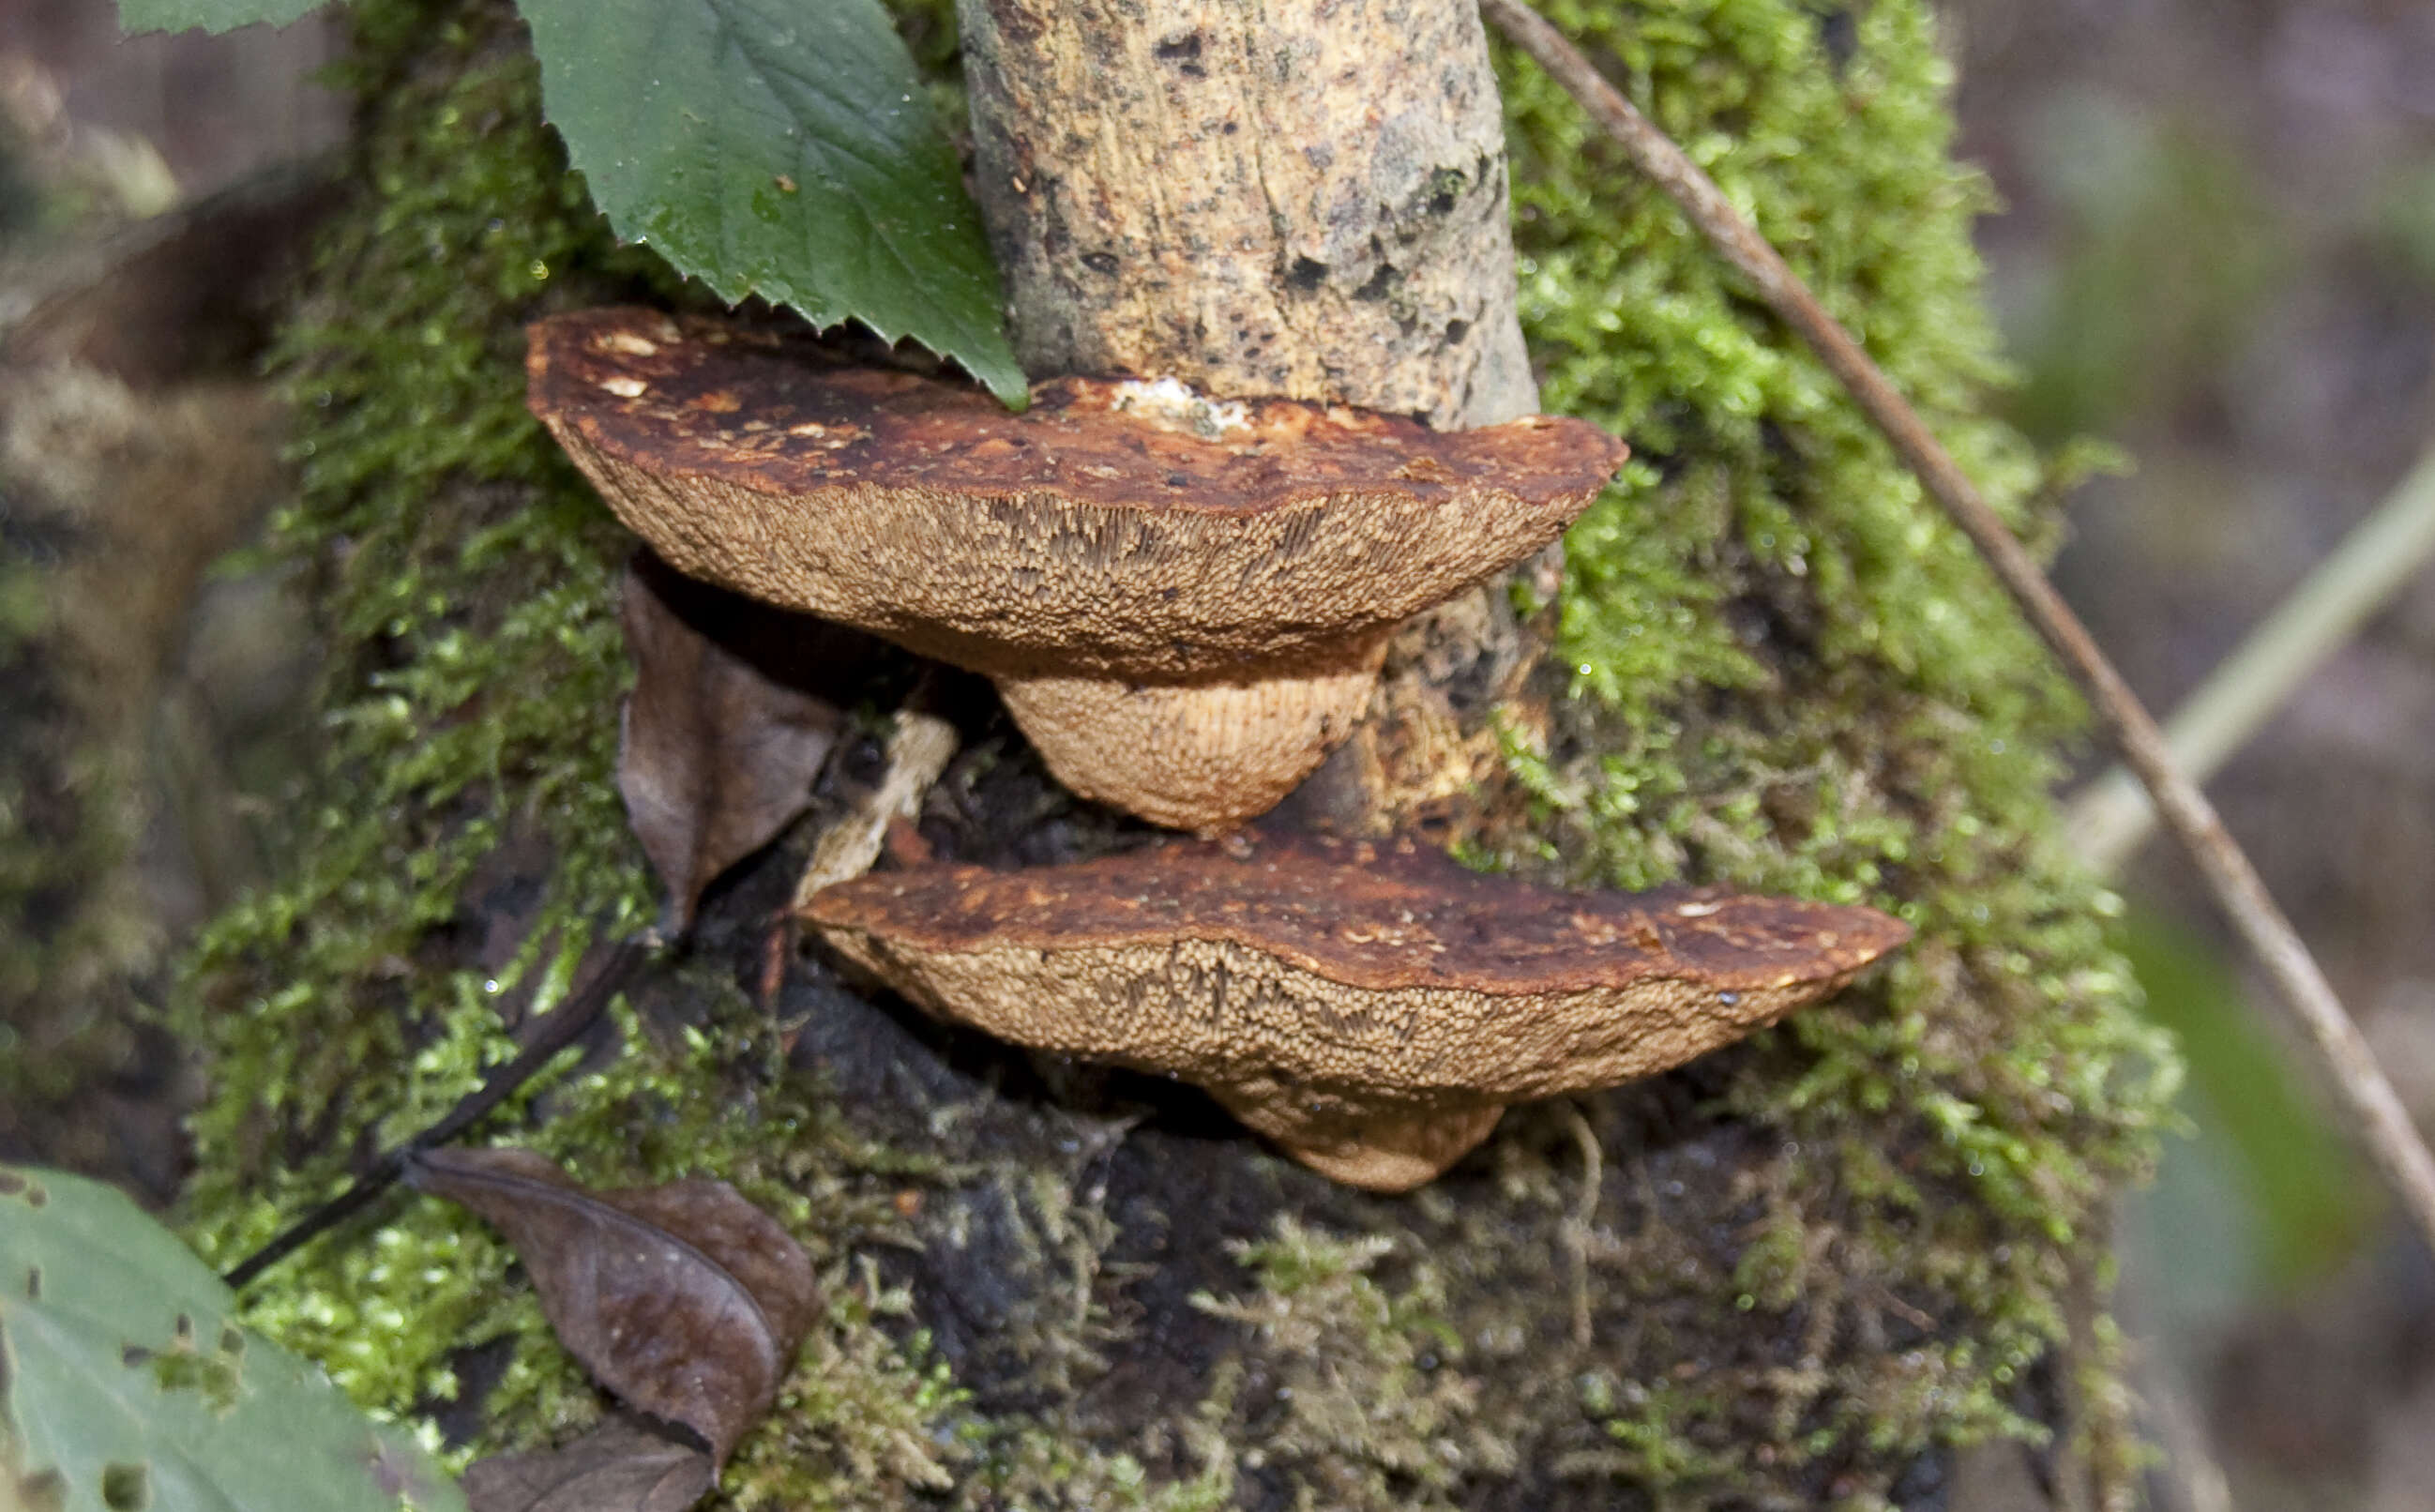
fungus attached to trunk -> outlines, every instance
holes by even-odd
[[[1831,992],[1909,936],[1906,924],[1871,909],[1698,890],[1569,893],[1468,871],[1416,843],[1235,838],[1221,843],[1176,843],[1085,863],[1006,872],[941,864],[859,878],[814,895],[802,915],[840,954],[927,1010],[1026,1046],[1174,1075],[1204,1087],[1244,1123],[1330,1177],[1375,1190],[1406,1190],[1432,1178],[1490,1133],[1507,1103],[1618,1084],[1679,1065]]]
[[[976,387],[898,371],[841,366],[812,344],[737,325],[627,309],[563,315],[531,328],[529,404],[625,522],[678,569],[768,601],[870,629],[918,652],[989,675],[1055,774],[1076,791],[1170,826],[1214,833],[1267,811],[1348,733],[1365,706],[1389,638],[1400,621],[1546,545],[1606,486],[1627,453],[1622,443],[1585,422],[1540,417],[1451,434],[1375,412],[1276,400],[1211,403],[1173,384],[1063,378],[1039,385],[1028,411],[1010,414]]]

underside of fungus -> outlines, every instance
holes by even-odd
[[[1684,888],[1649,894],[1563,892],[1468,871],[1417,843],[1236,837],[1218,843],[1180,842],[1085,863],[1003,872],[939,863],[859,878],[815,894],[801,915],[838,953],[933,1014],[1036,1049],[1172,1075],[1197,1084],[1294,1158],[1339,1181],[1374,1190],[1404,1191],[1430,1180],[1488,1135],[1510,1102],[1615,1085],[1682,1064],[1831,992],[1909,936],[1906,924],[1871,909]]]
[[[1546,544],[1606,486],[1627,451],[1587,423],[1538,416],[1469,432],[1439,433],[1401,417],[1277,400],[1212,403],[1174,384],[1061,378],[1037,387],[1028,411],[1010,414],[976,387],[900,371],[843,366],[812,342],[742,325],[618,308],[552,318],[530,329],[528,403],[626,523],[677,569],[772,603],[862,627],[920,653],[989,675],[1053,772],[1074,790],[1173,827],[1214,833],[1267,811],[1348,734],[1363,710],[1395,625]]]

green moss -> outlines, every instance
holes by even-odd
[[[1269,1240],[1234,1246],[1257,1280],[1257,1288],[1243,1301],[1196,1297],[1196,1306],[1252,1327],[1276,1376],[1274,1410],[1239,1440],[1255,1445],[1261,1467],[1285,1469],[1297,1491],[1295,1505],[1347,1509],[1442,1508],[1457,1504],[1449,1496],[1463,1469],[1511,1471],[1512,1450],[1480,1438],[1473,1411],[1477,1387],[1456,1368],[1462,1340],[1442,1318],[1446,1293],[1436,1267],[1421,1263],[1407,1286],[1391,1295],[1368,1273],[1397,1246],[1383,1236],[1344,1239],[1315,1231],[1287,1214]]]
[[[435,23],[428,7],[374,6],[355,12],[365,45],[349,81],[379,95],[360,169],[370,194],[321,248],[317,291],[285,335],[279,363],[300,411],[301,502],[275,520],[267,552],[310,575],[332,643],[323,780],[294,817],[293,864],[278,887],[218,919],[200,943],[189,1028],[210,1047],[218,1096],[197,1116],[198,1207],[216,1252],[235,1253],[265,1236],[276,1211],[331,1184],[333,1165],[296,1159],[302,1148],[403,1132],[445,1108],[510,1046],[488,1005],[512,991],[541,1008],[560,995],[584,941],[634,927],[649,904],[608,779],[624,672],[611,591],[620,552],[613,524],[549,451],[521,404],[521,317],[536,309],[552,279],[599,287],[613,276],[602,232],[537,122],[532,66],[477,9]],[[484,858],[534,831],[559,848],[524,943],[491,971],[460,971],[422,947],[458,917]],[[386,1068],[405,1088],[397,1102],[354,1095],[369,1068]]]
[[[1514,747],[1515,765],[1544,807],[1535,861],[1626,886],[1683,876],[1891,907],[1921,935],[1875,988],[1798,1018],[1725,1096],[1734,1110],[1781,1134],[1781,1154],[1744,1177],[1766,1191],[1761,1228],[1729,1282],[1745,1308],[1814,1307],[1858,1274],[1965,1316],[1955,1342],[1905,1355],[1917,1363],[1809,1396],[1829,1417],[1787,1459],[2021,1432],[2012,1402],[2021,1369],[2063,1338],[2061,1291],[2077,1244],[2113,1184],[2143,1168],[2174,1076],[2170,1052],[2131,1015],[2132,983],[2101,938],[2113,902],[2057,853],[2046,806],[2058,742],[2078,730],[2076,704],[1983,569],[1833,384],[1548,80],[1507,60],[1525,318],[1550,406],[1596,418],[1636,441],[1640,466],[1573,534],[1561,643],[1575,692],[1552,744]],[[1873,352],[2017,529],[2051,541],[2055,477],[1984,405],[2007,377],[1981,309],[1968,224],[1988,199],[1976,174],[1948,164],[1947,77],[1924,5],[1857,7],[1851,57],[1829,60],[1819,8],[1770,0],[1548,9],[1757,222]],[[1644,1378],[1633,1409],[1608,1419],[1635,1480],[1709,1498],[1753,1481],[1752,1467],[1682,1445],[1700,1400]]]
[[[1663,1382],[1649,1386],[1633,1381],[1620,1385],[1603,1375],[1591,1375],[1581,1383],[1582,1409],[1598,1420],[1618,1448],[1612,1466],[1650,1489],[1659,1507],[1676,1504],[1684,1489],[1743,1477],[1748,1455],[1737,1444],[1733,1450],[1714,1451],[1702,1447],[1691,1435],[1696,1421],[1717,1415],[1711,1395]]]
[[[2053,849],[2045,792],[2077,711],[1986,577],[1840,397],[1541,78],[1507,60],[1526,315],[1550,406],[1595,417],[1633,439],[1640,461],[1572,536],[1562,639],[1573,683],[1550,734],[1509,742],[1536,812],[1530,834],[1487,859],[1616,885],[1707,879],[1898,908],[1921,937],[1870,986],[1679,1080],[1587,1104],[1610,1158],[1595,1193],[1555,1112],[1527,1108],[1459,1178],[1407,1201],[1374,1201],[1252,1161],[1266,1196],[1235,1273],[1160,1327],[1211,1331],[1189,1404],[1120,1429],[1073,1404],[1136,1339],[1118,1306],[1148,1266],[1112,1260],[1129,1230],[1190,1221],[1189,1195],[1119,1224],[1061,1116],[974,1097],[908,1135],[778,1073],[770,1023],[710,966],[659,973],[621,1019],[622,1058],[561,1074],[496,1124],[602,1183],[713,1170],[779,1213],[811,1247],[831,1300],[772,1419],[732,1466],[726,1494],[738,1506],[1431,1506],[1527,1476],[1557,1505],[1885,1505],[1909,1462],[1939,1445],[2042,1433],[2031,1376],[2065,1338],[2064,1299],[2105,1193],[2145,1162],[2170,1058],[2127,1014],[2128,982],[2100,937],[2109,902]],[[192,1206],[198,1240],[227,1263],[341,1182],[354,1153],[426,1123],[513,1048],[499,1005],[535,1012],[564,995],[585,945],[640,928],[651,900],[609,780],[624,672],[612,599],[625,540],[522,410],[520,323],[552,305],[676,291],[643,255],[614,250],[537,117],[533,69],[502,6],[456,0],[359,0],[349,84],[364,111],[362,198],[331,236],[282,359],[300,408],[304,492],[268,549],[318,576],[333,644],[329,763],[281,885],[217,922],[197,958],[186,1025],[211,1060]],[[1671,0],[1557,11],[1759,219],[1887,363],[2012,520],[2042,540],[2054,520],[2039,458],[1981,411],[2002,373],[1978,309],[1966,226],[1984,191],[1946,161],[1945,78],[1920,0],[1862,7],[1850,58],[1830,58],[1818,8],[1787,0]],[[509,1341],[473,1449],[556,1436],[598,1408],[485,1230],[439,1205],[400,1201],[273,1274],[252,1316],[378,1410],[404,1415],[451,1399],[471,1345]],[[979,1213],[1010,1214],[1008,1370],[951,1370],[895,1258],[947,1246]],[[1588,1299],[1590,1343],[1571,1342],[1574,1296]]]

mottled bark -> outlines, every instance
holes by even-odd
[[[1011,296],[1018,350],[1030,371],[1171,374],[1218,395],[1282,394],[1419,415],[1442,427],[1494,423],[1537,406],[1515,310],[1506,163],[1498,97],[1477,9],[1465,0],[1362,0],[1211,6],[1196,0],[965,0],[960,14],[976,134],[977,192]]]

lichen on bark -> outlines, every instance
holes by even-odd
[[[1685,1072],[1586,1102],[1603,1181],[1589,1194],[1579,1130],[1562,1108],[1527,1108],[1445,1181],[1405,1200],[1347,1194],[1264,1154],[1204,1105],[1162,1087],[1058,1074],[860,999],[805,962],[766,1007],[746,994],[787,862],[781,854],[715,896],[692,957],[648,978],[606,1040],[492,1126],[609,1184],[709,1170],[772,1208],[814,1252],[832,1299],[770,1424],[741,1450],[725,1494],[747,1506],[1877,1506],[1926,1498],[1944,1446],[2049,1431],[2071,1275],[2112,1184],[2141,1167],[2169,1077],[2103,938],[2106,900],[2050,844],[2045,791],[2075,712],[1997,595],[1843,402],[1543,80],[1505,68],[1525,322],[1548,407],[1602,421],[1640,449],[1633,472],[1573,534],[1545,717],[1504,727],[1513,785],[1485,793],[1465,833],[1472,860],[1617,885],[1687,876],[1899,908],[1922,937],[1877,983]],[[425,1123],[511,1048],[515,1023],[562,996],[585,946],[646,919],[649,888],[609,782],[623,670],[613,593],[626,541],[522,411],[521,322],[544,309],[613,298],[686,299],[644,255],[614,250],[544,129],[521,33],[492,0],[357,0],[358,201],[330,234],[284,348],[304,482],[275,549],[317,575],[334,648],[327,768],[297,816],[287,877],[209,932],[191,974],[184,1024],[211,1057],[190,1222],[209,1255],[230,1262],[337,1181],[363,1148]],[[1995,362],[1966,235],[1980,190],[1947,160],[1946,77],[1922,1],[1655,0],[1555,9],[1812,275],[2021,524],[2051,528],[2040,461],[1983,411]],[[435,1414],[468,1450],[561,1435],[597,1407],[486,1232],[438,1206],[395,1202],[273,1274],[251,1316],[380,1411]],[[985,713],[948,784],[977,806],[1044,816],[1071,847],[1100,822],[1058,801]],[[930,53],[942,48],[934,8],[907,18]]]
[[[1018,351],[1028,371],[1170,373],[1209,393],[1270,394],[1415,414],[1440,426],[1482,426],[1530,412],[1531,383],[1514,308],[1499,112],[1477,12],[1460,4],[1364,0],[1325,8],[1214,8],[1175,0],[1114,5],[973,0],[959,7],[975,124],[973,180],[1006,278]]]

